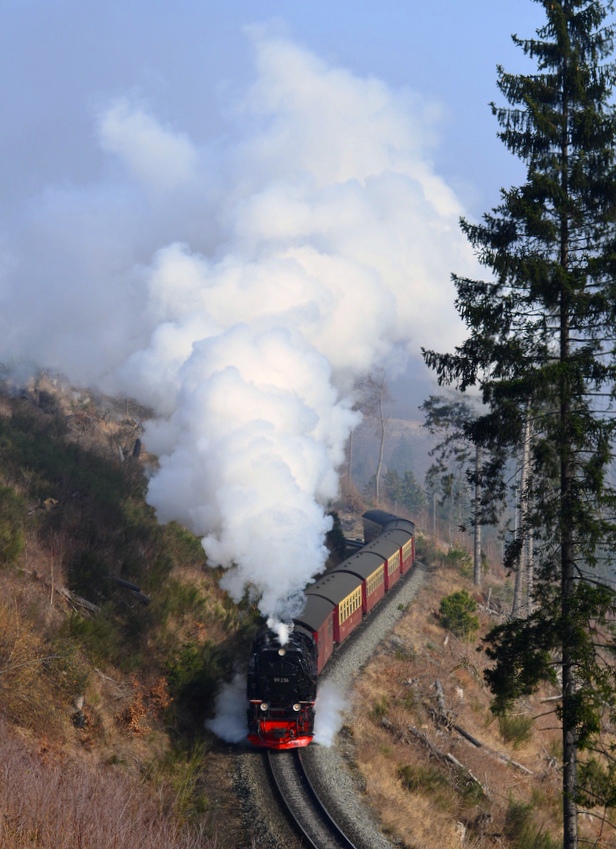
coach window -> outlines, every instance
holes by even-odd
[[[367,583],[368,591],[368,595],[370,595],[383,583],[384,575],[384,570],[382,565],[370,576]]]

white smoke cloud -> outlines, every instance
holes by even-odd
[[[134,104],[127,98],[122,98],[110,105],[101,118],[99,129],[101,148],[117,155],[135,177],[146,185],[168,191],[187,184],[196,177],[197,153],[193,144],[186,136],[162,127],[143,107]]]
[[[289,640],[294,627],[294,623],[287,623],[278,621],[275,617],[270,616],[267,621],[267,627],[276,633],[280,645],[283,646],[287,644]]]
[[[343,725],[344,718],[343,713],[349,706],[346,694],[330,682],[326,681],[319,686],[315,707],[314,742],[326,747],[332,747],[336,735]]]
[[[247,725],[247,712],[248,702],[246,698],[246,677],[237,673],[231,682],[224,683],[216,699],[216,714],[214,718],[206,721],[206,727],[223,740],[230,743],[238,743],[245,740],[248,732]]]
[[[26,358],[111,392],[122,391],[153,407],[158,417],[146,426],[145,445],[161,459],[147,495],[161,521],[179,520],[201,537],[210,562],[228,567],[223,585],[238,599],[248,583],[262,595],[261,612],[289,618],[305,585],[321,568],[327,555],[322,540],[331,523],[324,510],[336,493],[346,440],[359,419],[352,410],[356,378],[390,362],[403,349],[417,358],[420,346],[450,348],[462,335],[454,309],[450,272],[471,273],[472,257],[456,223],[461,209],[452,191],[434,172],[428,155],[436,115],[420,98],[329,65],[291,42],[255,29],[257,80],[232,113],[235,123],[224,140],[201,145],[162,123],[141,104],[126,98],[114,101],[99,117],[99,140],[104,151],[124,167],[108,169],[97,186],[50,188],[31,203],[2,242],[5,256],[0,260],[0,358],[8,362]]]

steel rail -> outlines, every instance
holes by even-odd
[[[268,750],[266,754],[269,770],[280,798],[289,815],[311,849],[355,849],[354,845],[332,818],[309,779],[306,773],[299,750],[276,751]]]

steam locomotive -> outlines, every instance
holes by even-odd
[[[307,746],[311,742],[314,731],[314,706],[316,698],[318,676],[333,653],[334,646],[342,643],[390,590],[400,578],[411,570],[415,557],[415,524],[382,510],[369,510],[363,516],[364,545],[355,553],[307,588],[305,608],[294,621],[288,640],[283,645],[275,632],[266,627],[260,630],[253,645],[249,661],[247,681],[248,715],[248,740],[255,746],[276,749],[289,749]]]

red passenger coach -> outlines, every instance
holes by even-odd
[[[388,522],[397,519],[394,515],[378,509],[374,509],[365,512],[362,517],[363,525],[364,540],[366,544],[372,541],[382,534]]]
[[[356,575],[362,579],[362,604],[364,613],[370,612],[373,608],[383,597],[385,593],[385,562],[383,557],[373,552],[362,550],[343,562],[333,572],[349,572]]]
[[[369,543],[385,532],[393,529],[405,531],[409,536],[414,537],[415,529],[415,524],[410,520],[399,517],[395,515],[379,509],[372,509],[364,513],[362,517],[365,543]]]
[[[340,643],[362,622],[362,579],[350,573],[338,572],[333,572],[326,575],[307,589],[306,596],[317,595],[330,601],[334,606],[334,642]]]
[[[370,552],[380,557],[384,562],[384,566],[385,592],[389,591],[392,586],[397,582],[401,574],[401,556],[400,545],[397,541],[385,538],[384,534],[363,548],[361,552]]]
[[[412,567],[414,559],[414,537],[409,538],[408,534],[405,530],[399,529],[391,529],[384,533],[382,538],[392,542],[399,546],[401,554],[401,574],[406,574]]]

